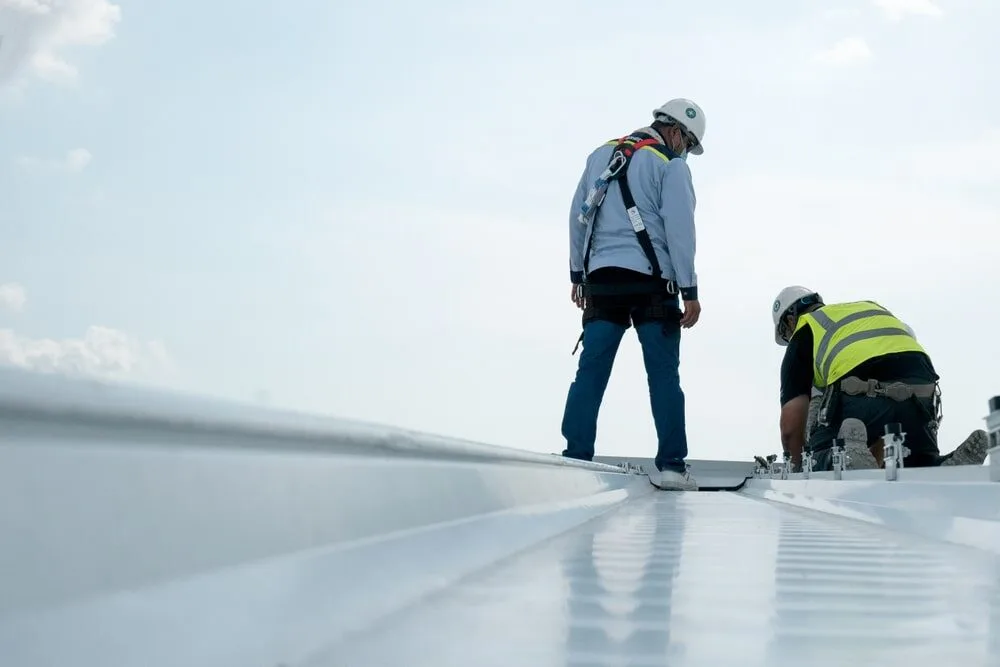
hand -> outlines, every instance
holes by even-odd
[[[583,294],[582,285],[578,284],[572,284],[571,295],[571,299],[581,310],[585,308],[585,298]]]
[[[684,328],[690,328],[696,324],[699,319],[701,310],[700,304],[698,300],[692,300],[690,301],[684,300],[684,311],[679,324]]]

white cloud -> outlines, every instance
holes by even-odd
[[[938,18],[943,15],[942,10],[931,0],[873,0],[873,4],[880,8],[887,17],[893,21],[900,21],[907,15],[917,15]]]
[[[65,50],[78,46],[98,46],[113,38],[115,27],[121,18],[121,7],[106,0],[0,0],[0,84],[8,83],[23,72],[51,82],[70,83],[78,77],[77,68],[63,56]]]
[[[170,357],[161,341],[140,341],[121,331],[104,326],[89,326],[82,338],[70,338],[59,340],[48,338],[32,338],[21,336],[9,329],[0,329],[0,364],[7,364],[38,371],[108,378],[132,377],[163,372],[171,367]]]
[[[8,309],[16,312],[22,309],[26,301],[26,295],[23,286],[17,283],[4,283],[0,285],[0,309]]]
[[[21,335],[10,329],[0,329],[0,363],[37,371],[106,378],[150,377],[173,371],[173,364],[162,341],[141,341],[124,332],[106,326],[89,326],[83,337],[58,340],[50,338],[33,338]],[[0,284],[0,305],[19,311],[26,302],[26,290],[17,283]]]
[[[816,54],[815,59],[822,63],[830,65],[851,65],[870,60],[872,53],[867,44],[861,37],[849,37],[841,40],[829,49]]]
[[[63,171],[71,173],[78,173],[89,165],[93,157],[89,150],[83,148],[77,148],[68,151],[62,159],[49,159],[32,156],[23,156],[17,161],[25,168]]]

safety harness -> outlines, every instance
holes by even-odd
[[[633,293],[658,293],[677,294],[677,284],[671,280],[665,280],[649,234],[644,224],[628,183],[627,170],[633,156],[640,149],[648,146],[670,160],[670,150],[650,133],[640,130],[618,140],[607,166],[590,190],[578,218],[581,224],[589,224],[590,228],[584,251],[583,266],[584,272],[583,295]],[[606,285],[589,283],[587,279],[593,237],[595,232],[597,211],[603,203],[610,183],[618,182],[628,217],[641,247],[649,262],[654,280],[635,283]]]
[[[648,294],[650,303],[642,309],[642,316],[651,319],[665,319],[668,312],[664,305],[665,297],[679,294],[676,281],[664,279],[653,245],[629,186],[627,176],[627,169],[635,153],[645,147],[651,148],[669,160],[672,153],[654,134],[639,130],[612,143],[615,147],[607,166],[589,191],[578,217],[579,223],[590,226],[585,246],[583,261],[583,281],[578,287],[578,295],[587,299],[587,305],[584,310],[583,324],[603,316],[605,309],[594,306],[590,297],[620,294],[643,295]],[[593,284],[588,281],[589,263],[596,224],[597,211],[603,204],[609,185],[618,182],[626,212],[638,241],[651,267],[653,280],[630,283]],[[582,332],[573,350],[574,355],[584,337]]]

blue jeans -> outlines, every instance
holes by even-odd
[[[680,385],[679,364],[680,328],[676,322],[664,326],[662,322],[650,321],[635,326],[641,346],[648,383],[652,413],[658,438],[658,445],[655,463],[659,470],[684,471],[687,448],[685,417],[685,397]],[[569,389],[562,425],[562,433],[568,444],[562,456],[589,461],[593,459],[599,410],[620,342],[627,328],[619,324],[603,320],[591,320],[584,325],[581,356],[575,378]]]

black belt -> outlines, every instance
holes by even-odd
[[[660,294],[677,295],[679,291],[676,282],[672,280],[659,279],[655,280],[625,283],[583,283],[584,296],[596,296],[638,294]]]
[[[869,397],[885,397],[900,402],[907,400],[912,397],[923,398],[930,398],[935,396],[937,385],[933,383],[925,384],[911,384],[900,382],[882,382],[872,379],[865,380],[854,376],[850,376],[839,381],[839,388],[845,394],[854,396],[863,395]]]

